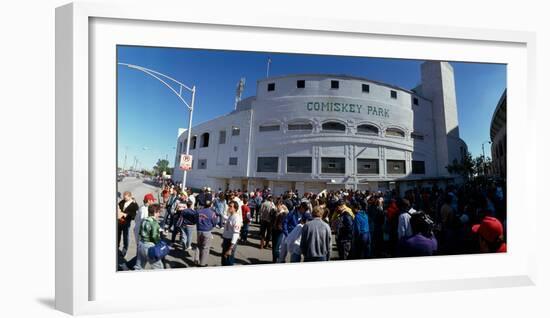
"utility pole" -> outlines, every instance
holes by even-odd
[[[484,146],[485,143],[491,144],[493,142],[489,141],[484,141],[482,144],[482,148],[483,164],[483,173],[485,177],[486,174],[486,160]]]
[[[266,78],[269,77],[270,66],[272,61],[270,57],[268,57],[267,66],[266,74]]]
[[[158,80],[174,93],[179,99],[187,108],[189,111],[189,121],[187,133],[188,138],[186,150],[186,155],[189,155],[189,145],[191,141],[191,137],[192,119],[194,107],[196,88],[195,86],[189,87],[182,83],[168,76],[157,71],[140,66],[126,63],[118,63],[118,65],[126,66],[130,68],[138,70],[145,73],[150,76]],[[191,102],[192,103],[188,104],[183,97],[183,91],[184,89],[191,93]],[[187,171],[188,170],[184,170],[182,186],[184,189],[186,185]],[[172,82],[171,86],[168,82]]]
[[[126,166],[127,156],[127,152],[128,148],[127,146],[125,147],[124,160],[122,170],[124,173]]]

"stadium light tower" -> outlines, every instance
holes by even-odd
[[[196,90],[196,86],[189,87],[182,83],[166,75],[156,71],[141,66],[125,63],[120,63],[119,61],[118,65],[124,66],[141,71],[154,78],[159,81],[172,91],[187,108],[189,111],[189,117],[187,135],[186,155],[189,155],[189,151],[190,147],[192,119],[194,107],[194,103]],[[183,96],[183,91],[184,89],[191,92],[191,100],[190,104],[186,102]],[[184,172],[182,184],[182,188],[186,188],[187,170],[184,170]]]

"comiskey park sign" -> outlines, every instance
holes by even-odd
[[[308,101],[305,105],[307,110],[315,112],[331,112],[352,113],[365,114],[385,118],[389,118],[390,113],[388,108],[378,107],[367,105],[367,106],[360,104],[342,102],[326,101]]]

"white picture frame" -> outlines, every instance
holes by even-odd
[[[70,314],[84,314],[144,310],[177,306],[176,301],[162,300],[154,303],[142,301],[134,295],[131,302],[125,302],[115,295],[125,288],[132,290],[137,276],[141,280],[184,280],[189,283],[196,284],[197,271],[207,271],[213,282],[231,271],[236,275],[262,275],[269,271],[266,285],[248,289],[252,301],[259,301],[267,294],[278,297],[279,301],[291,298],[282,278],[304,280],[303,290],[330,289],[335,295],[341,290],[363,296],[408,292],[439,291],[532,285],[536,283],[536,245],[530,244],[536,237],[535,225],[527,221],[536,217],[535,201],[519,202],[526,190],[527,174],[536,174],[534,165],[518,169],[523,157],[535,157],[536,147],[534,139],[523,137],[535,134],[534,105],[535,34],[529,32],[507,31],[400,24],[338,19],[307,19],[278,15],[221,14],[206,10],[188,11],[183,4],[173,4],[154,10],[140,4],[123,8],[112,4],[73,3],[56,9],[56,232],[55,305],[57,309]],[[116,226],[103,223],[110,219],[98,214],[102,206],[113,206],[114,194],[107,199],[99,194],[109,193],[115,186],[114,160],[111,156],[117,145],[111,124],[101,132],[94,130],[98,119],[111,121],[116,104],[112,88],[115,63],[109,68],[115,48],[112,43],[143,45],[209,47],[228,49],[259,50],[269,47],[260,39],[271,36],[289,38],[286,48],[280,43],[270,47],[275,51],[319,53],[319,46],[300,47],[299,40],[307,37],[345,43],[371,41],[385,44],[367,51],[373,56],[508,63],[508,128],[511,132],[508,137],[508,186],[518,196],[509,199],[508,253],[501,255],[467,255],[426,258],[386,259],[315,264],[250,266],[129,273],[116,273],[114,265],[113,238],[95,237],[98,225]],[[191,303],[209,290],[197,285],[191,294],[174,289],[174,298],[185,297]],[[415,271],[414,277],[379,275],[380,271],[393,271],[404,266]],[[360,49],[344,46],[325,53],[355,55],[362,53]],[[315,274],[334,270],[342,271],[342,277],[316,280]],[[371,268],[376,275],[354,278],[359,268]],[[224,32],[225,42],[203,42]],[[255,41],[230,43],[230,39],[245,39],[256,35]],[[189,39],[173,37],[184,28]],[[406,55],[396,49],[405,45],[412,48]],[[422,45],[433,49],[429,54],[417,48]],[[477,269],[472,266],[472,259],[485,265]],[[100,101],[107,101],[102,108],[90,106]],[[514,217],[520,204],[523,218]],[[208,306],[222,305],[215,298]],[[314,299],[305,292],[302,301]],[[216,288],[223,292],[225,287],[217,283]],[[233,301],[240,301],[237,293],[233,296]],[[146,31],[155,29],[155,34]]]

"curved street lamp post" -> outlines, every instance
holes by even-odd
[[[193,114],[196,88],[194,85],[191,88],[180,82],[166,75],[161,73],[141,66],[125,63],[119,63],[117,64],[141,71],[156,79],[162,83],[173,92],[186,107],[189,111],[189,118],[187,134],[186,155],[189,155],[191,135],[192,118]],[[184,89],[191,92],[191,100],[190,104],[185,101],[182,94]],[[182,185],[182,189],[185,189],[186,185],[187,174],[187,170],[184,170]],[[176,89],[166,81],[170,81],[176,84]],[[174,165],[174,169],[176,169],[175,164]]]

